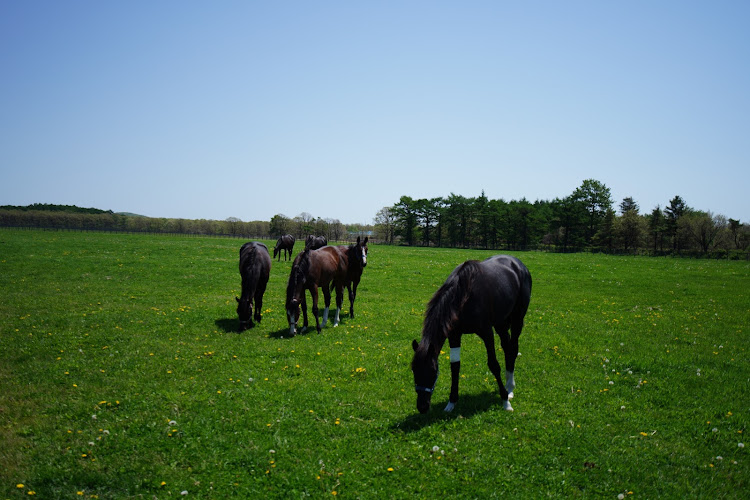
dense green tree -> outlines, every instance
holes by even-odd
[[[404,242],[409,246],[413,246],[417,240],[418,220],[417,203],[410,197],[406,196],[402,196],[397,204],[392,208],[396,218],[395,235],[401,237]]]
[[[630,211],[634,211],[637,215],[639,212],[639,206],[632,197],[625,197],[620,204],[620,213],[623,215]]]
[[[586,244],[590,244],[600,225],[608,209],[612,207],[611,193],[609,188],[599,181],[592,179],[588,179],[583,181],[582,185],[575,190],[572,196],[573,200],[581,203],[586,211],[587,219],[584,236]]]
[[[679,222],[682,217],[689,211],[689,208],[683,199],[678,195],[671,200],[669,205],[665,209],[665,223],[668,236],[671,238],[672,242],[673,251],[678,252],[684,239],[682,235],[681,226]]]
[[[270,236],[273,238],[278,238],[286,234],[292,234],[292,224],[291,219],[281,214],[277,214],[272,217],[270,223]]]
[[[664,236],[666,229],[666,222],[665,217],[659,205],[657,205],[648,217],[648,228],[653,246],[654,253],[658,251],[663,251]]]

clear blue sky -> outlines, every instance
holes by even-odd
[[[632,196],[645,214],[679,194],[689,206],[750,222],[750,1],[721,1],[360,1],[28,1],[0,0],[0,204],[56,203],[132,212],[154,217],[267,220],[277,213],[293,217],[303,212],[348,223],[370,223],[379,209],[395,204],[400,197],[487,196],[492,199],[550,199],[566,197],[587,178],[595,178],[610,187],[616,208],[624,197]]]

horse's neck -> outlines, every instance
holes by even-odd
[[[443,335],[437,332],[427,332],[423,331],[422,340],[423,348],[429,352],[431,352],[438,356],[447,338],[447,335]]]

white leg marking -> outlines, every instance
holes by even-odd
[[[461,348],[460,347],[456,347],[454,348],[450,348],[450,363],[459,362],[460,360],[460,352]]]
[[[338,308],[337,307],[334,322],[334,327],[337,327],[340,321],[340,309]]]
[[[445,412],[452,412],[452,411],[455,407],[455,403],[451,402],[449,402],[444,409]]]
[[[322,323],[321,328],[324,327],[325,327],[326,324],[328,319],[329,309],[327,306],[324,310]]]
[[[514,397],[513,394],[515,387],[514,372],[512,372],[506,371],[506,389],[509,394],[509,399],[512,399]]]
[[[503,401],[503,408],[508,411],[514,411],[509,401],[508,400],[504,400],[506,401]]]

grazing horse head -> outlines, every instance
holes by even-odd
[[[237,310],[237,314],[239,319],[240,327],[240,331],[243,331],[249,328],[252,324],[252,320],[251,320],[253,312],[251,297],[249,295],[247,298],[241,299],[238,297],[235,298],[238,303]]]
[[[241,247],[240,252],[239,270],[242,280],[242,292],[241,297],[235,297],[238,303],[237,312],[240,324],[240,332],[254,326],[253,319],[260,323],[262,316],[262,300],[270,274],[271,260],[268,249],[264,244],[257,242],[248,242]]]
[[[415,339],[412,344],[415,353],[412,362],[412,368],[417,396],[417,408],[420,413],[426,413],[430,407],[432,394],[436,384],[439,373],[438,357],[434,350],[424,345],[420,346]]]
[[[293,262],[292,268],[287,286],[286,309],[288,321],[290,328],[290,335],[296,335],[296,326],[300,313],[300,305],[304,299],[305,288],[309,266],[309,251],[306,250],[298,255]]]

